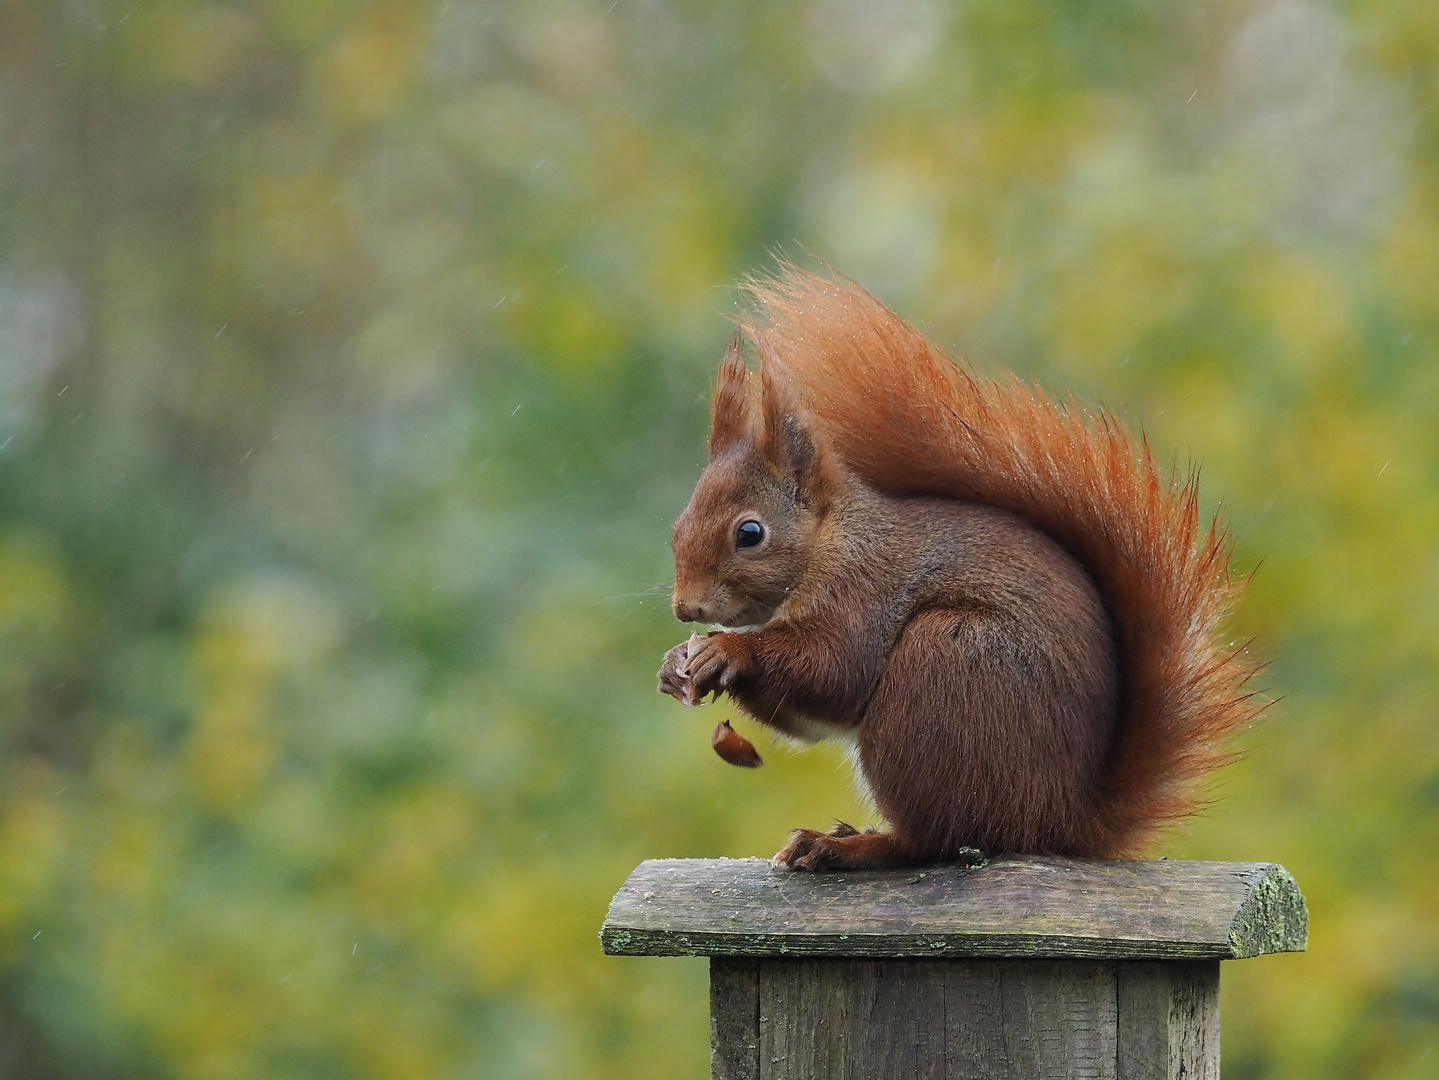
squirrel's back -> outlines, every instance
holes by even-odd
[[[766,377],[798,397],[818,430],[848,468],[877,489],[897,494],[932,495],[987,504],[1012,511],[1064,546],[1095,581],[1111,619],[1121,690],[1120,714],[1098,798],[1092,854],[1114,857],[1134,854],[1154,830],[1193,811],[1193,780],[1227,759],[1226,737],[1251,723],[1263,706],[1245,688],[1256,667],[1244,650],[1222,644],[1219,629],[1243,586],[1231,576],[1228,541],[1218,523],[1202,524],[1194,476],[1165,478],[1145,443],[1136,441],[1109,413],[1058,404],[1014,378],[1003,384],[973,375],[949,361],[935,345],[858,285],[784,266],[777,277],[750,285],[757,303],[744,328],[758,350]]]

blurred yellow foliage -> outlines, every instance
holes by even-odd
[[[251,17],[233,5],[218,3],[178,3],[142,14],[130,24],[128,64],[136,81],[174,82],[195,90],[209,89],[228,81],[253,61],[262,30]]]
[[[371,121],[396,104],[414,79],[426,36],[425,10],[421,5],[400,0],[386,0],[372,5],[342,37],[329,47],[316,68],[321,94],[341,125]]]
[[[1352,357],[1359,344],[1353,321],[1350,292],[1332,269],[1319,259],[1285,260],[1267,268],[1260,296],[1261,312],[1272,319],[1288,361],[1302,378],[1325,370]]]

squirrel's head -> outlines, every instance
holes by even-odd
[[[767,624],[801,579],[813,555],[836,488],[835,468],[783,388],[763,373],[759,408],[751,395],[743,351],[737,335],[722,361],[712,408],[710,460],[672,533],[676,575],[672,609],[679,620],[716,623],[728,627],[752,627]]]

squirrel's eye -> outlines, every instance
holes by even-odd
[[[743,522],[737,527],[735,543],[737,548],[741,549],[754,547],[763,541],[765,534],[764,526],[760,522],[753,520],[748,520]]]

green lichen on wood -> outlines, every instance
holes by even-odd
[[[1292,875],[1282,866],[1272,865],[1254,884],[1248,897],[1236,914],[1230,933],[1230,944],[1235,958],[1246,958],[1270,953],[1306,951],[1307,946],[1307,904]]]

